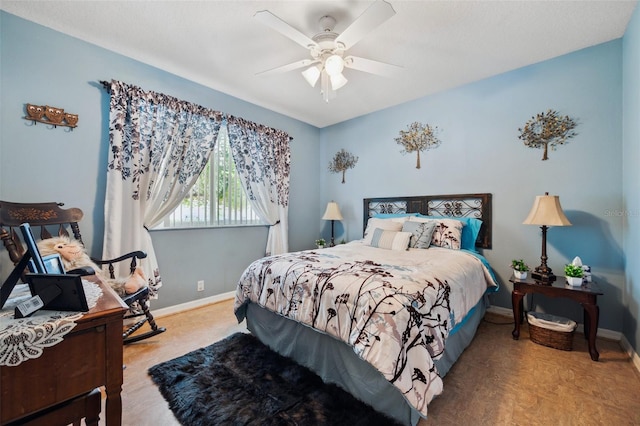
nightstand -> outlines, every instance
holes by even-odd
[[[76,326],[58,343],[44,349],[39,357],[27,360],[16,366],[0,366],[0,424],[4,425],[11,422],[22,425],[29,416],[36,416],[48,424],[67,424],[75,420],[51,420],[63,418],[56,415],[66,416],[77,409],[79,413],[93,413],[85,407],[85,403],[91,403],[93,397],[76,398],[103,386],[105,394],[105,426],[120,426],[122,422],[123,346],[123,316],[128,307],[111,287],[93,276],[85,279],[98,281],[103,291],[96,305],[76,321]],[[48,412],[52,417],[39,417]]]
[[[559,277],[559,279],[551,283],[544,283],[537,282],[530,278],[520,280],[512,276],[509,281],[513,283],[512,300],[512,304],[515,326],[512,333],[513,339],[518,340],[520,333],[520,326],[523,321],[524,314],[523,309],[523,297],[527,294],[541,294],[550,297],[561,297],[573,300],[581,304],[584,310],[584,332],[585,336],[588,340],[588,345],[591,359],[598,362],[599,354],[595,346],[599,319],[599,308],[597,304],[597,296],[603,294],[596,283],[587,283],[580,286],[571,286],[565,283],[564,277]]]

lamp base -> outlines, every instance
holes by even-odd
[[[531,274],[532,279],[533,279],[538,282],[545,284],[550,284],[556,281],[556,277],[552,272],[534,271]]]

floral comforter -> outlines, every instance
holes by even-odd
[[[234,310],[240,322],[244,317],[246,304],[252,302],[281,315],[333,336],[351,346],[358,356],[371,364],[402,392],[408,402],[426,417],[428,403],[442,391],[442,381],[432,361],[442,355],[446,338],[452,329],[480,299],[488,287],[495,285],[490,272],[478,258],[469,252],[433,247],[399,252],[371,247],[357,241],[327,249],[305,251],[267,257],[254,262],[245,271],[238,284]]]

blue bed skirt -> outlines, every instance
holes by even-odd
[[[365,403],[407,425],[416,425],[421,417],[418,411],[408,404],[398,389],[390,383],[372,366],[358,357],[348,345],[326,334],[321,333],[306,326],[281,316],[252,303],[245,305],[246,311],[247,329],[276,352],[293,359],[317,373],[324,381],[337,384]],[[486,296],[474,307],[448,338],[445,345],[445,354],[435,363],[441,377],[445,376],[448,371],[472,340],[489,304]]]

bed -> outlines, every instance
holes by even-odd
[[[497,290],[497,283],[489,265],[477,249],[491,247],[491,194],[458,194],[439,196],[370,198],[364,200],[364,239],[320,250],[310,250],[267,257],[253,262],[244,272],[237,287],[234,311],[239,321],[246,319],[248,329],[262,341],[278,352],[312,369],[326,381],[338,384],[355,396],[403,424],[415,426],[421,417],[427,417],[428,402],[443,392],[442,379],[471,341],[488,305],[487,294]]]

